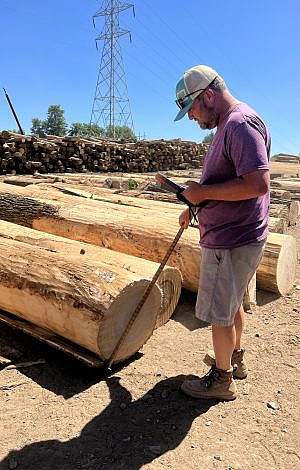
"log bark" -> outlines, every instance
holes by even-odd
[[[106,264],[96,261],[86,263],[80,255],[67,256],[11,239],[0,237],[0,308],[39,326],[47,329],[91,351],[103,360],[109,357],[118,339],[123,332],[130,317],[150,282],[122,269],[108,269]],[[155,285],[139,316],[119,352],[116,362],[129,357],[142,347],[152,333],[161,303],[161,293],[159,287]]]
[[[51,252],[58,253],[67,256],[77,256],[81,255],[82,262],[93,264],[94,261],[99,261],[109,269],[115,271],[124,270],[129,275],[132,273],[140,278],[151,281],[160,264],[154,262],[110,250],[102,247],[80,242],[31,229],[23,226],[0,220],[0,237],[18,241],[38,248],[42,248]],[[180,272],[177,268],[166,266],[158,279],[157,284],[161,291],[162,295],[162,304],[157,316],[155,328],[162,326],[170,319],[177,305],[180,296],[182,281]]]
[[[29,187],[25,188],[5,186],[6,194],[2,192],[4,186],[0,184],[0,210],[2,214],[2,219],[15,222],[18,217],[23,221],[30,222],[32,227],[38,230],[93,244],[100,245],[113,250],[157,262],[162,260],[178,229],[178,223],[175,217],[164,214],[158,216],[153,212],[145,215],[145,211],[138,208],[90,200],[85,200],[84,204],[76,198],[59,193],[47,193],[40,191],[35,187],[30,192],[34,197],[28,199],[26,203],[13,198],[13,194],[17,194],[19,198],[27,199]],[[286,235],[270,233],[264,254],[262,262],[270,267],[266,274],[266,269],[259,266],[257,272],[257,285],[284,294],[292,288],[295,279],[296,261],[296,246],[294,238]],[[201,252],[198,241],[199,236],[197,230],[190,229],[185,231],[180,241],[171,256],[168,264],[176,267],[180,270],[183,280],[183,286],[195,292],[198,290],[199,266]],[[39,208],[38,216],[33,218],[30,213],[27,219],[23,209],[20,214],[19,208],[32,205],[46,205],[44,214]],[[57,200],[42,199],[48,197]],[[269,283],[265,278],[269,278]]]
[[[64,194],[73,195],[82,198],[82,202],[86,199],[97,201],[107,202],[126,206],[130,206],[143,209],[149,211],[156,211],[160,214],[167,214],[176,218],[186,206],[172,194],[153,194],[154,200],[143,199],[143,194],[138,193],[141,197],[131,197],[129,190],[125,195],[123,193],[116,193],[107,188],[91,187],[84,185],[74,185],[56,184],[52,185],[44,184],[40,184],[38,190],[53,191],[57,189]],[[271,232],[286,233],[288,225],[295,225],[299,215],[299,205],[297,201],[289,201],[284,204],[271,204],[270,211],[272,215],[269,220],[269,229]],[[32,191],[29,187],[27,191]]]

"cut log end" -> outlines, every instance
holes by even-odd
[[[285,242],[282,246],[279,256],[277,267],[277,284],[278,292],[282,295],[284,295],[291,291],[295,280],[296,272],[297,256],[297,252],[296,239],[290,236],[285,237]]]
[[[158,279],[157,283],[161,289],[162,293],[162,304],[161,308],[157,317],[155,328],[158,328],[164,325],[171,317],[174,312],[180,296],[181,292],[182,278],[181,274],[179,270],[175,268],[166,267]]]
[[[100,357],[105,360],[109,359],[118,341],[124,332],[130,319],[150,282],[145,280],[141,280],[131,284],[125,288],[107,311],[105,317],[101,323],[98,336],[98,348]],[[114,361],[116,363],[124,360],[135,354],[146,342],[153,332],[156,322],[158,313],[161,307],[161,289],[156,285],[154,285],[146,301],[123,342]]]
[[[277,233],[270,233],[266,245],[261,262],[260,263],[257,270],[257,284],[259,288],[284,295],[288,293],[292,288],[295,280],[297,260],[297,255],[296,240],[292,236],[284,235]]]

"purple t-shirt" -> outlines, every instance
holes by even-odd
[[[264,123],[257,113],[246,104],[240,102],[232,107],[219,124],[213,140],[205,157],[202,175],[200,183],[209,185],[228,181],[260,169],[269,169],[270,148],[271,142],[269,131]],[[233,248],[265,239],[268,234],[268,223],[270,196],[269,192],[259,197],[241,201],[211,201],[199,212],[200,244],[208,248]]]

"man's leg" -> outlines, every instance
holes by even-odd
[[[190,380],[185,380],[181,386],[181,390],[188,395],[196,398],[230,400],[234,400],[237,395],[237,391],[235,383],[233,379],[233,369],[231,365],[231,359],[236,340],[235,328],[234,323],[232,326],[222,327],[212,325],[212,335],[216,361],[216,366],[212,367],[208,373],[204,377]]]
[[[224,370],[231,370],[231,357],[236,345],[236,331],[234,323],[232,326],[220,327],[222,326],[212,326],[212,336],[216,362],[216,368]]]
[[[240,350],[241,348],[241,337],[244,329],[245,321],[245,313],[243,307],[243,305],[241,305],[236,314],[234,320],[235,329],[236,333],[236,338],[234,350]]]

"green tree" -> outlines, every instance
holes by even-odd
[[[48,109],[46,123],[46,128],[47,134],[50,134],[58,136],[65,136],[67,133],[67,124],[64,115],[64,111],[61,107],[60,105],[51,105]]]
[[[37,118],[33,118],[32,121],[31,133],[36,136],[41,137],[45,137],[46,133],[46,121]]]
[[[105,135],[104,129],[99,126],[96,124],[91,124],[76,122],[72,123],[69,130],[68,135],[72,136],[89,137],[100,137]]]
[[[212,130],[210,133],[209,133],[203,138],[202,143],[205,144],[209,144],[211,143],[213,139],[215,134],[214,133]]]
[[[113,126],[108,126],[105,130],[105,135],[108,137],[113,137],[117,139],[122,139],[134,141],[137,140],[137,139],[132,129],[127,126],[115,126],[114,129],[115,132],[113,132]]]

